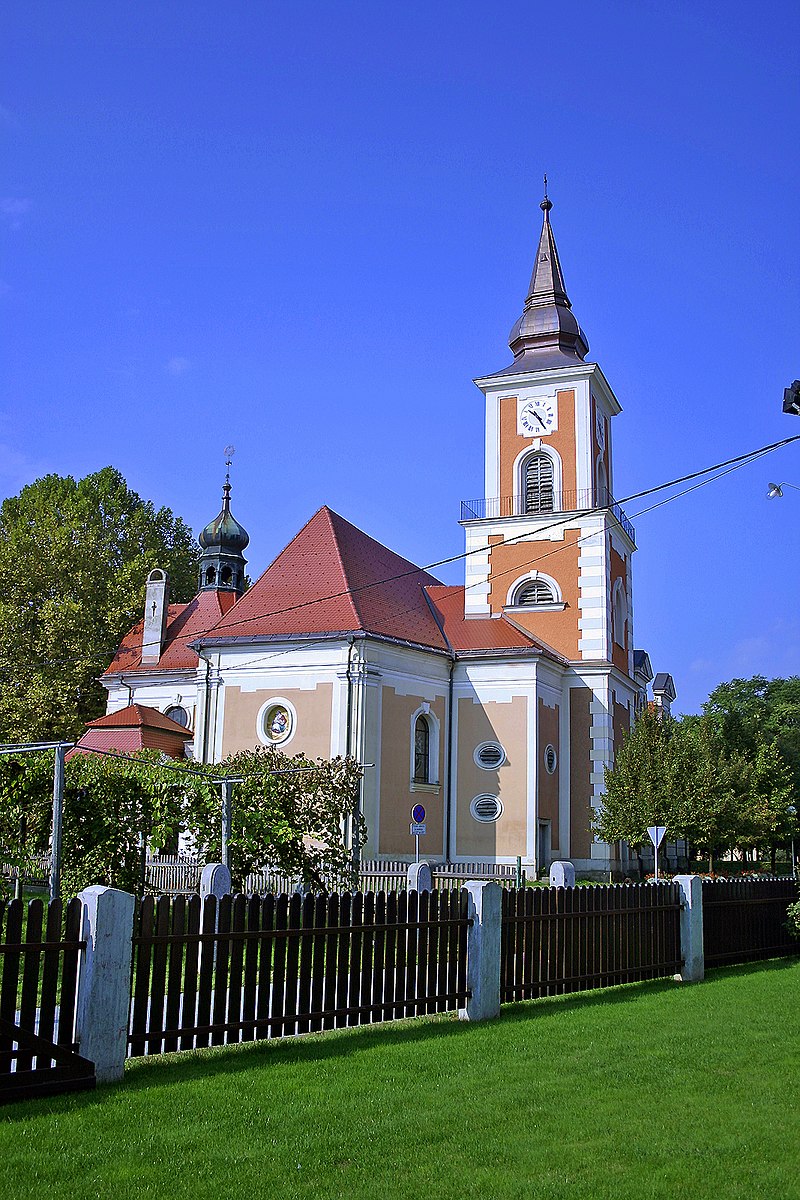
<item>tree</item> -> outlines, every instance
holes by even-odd
[[[673,720],[653,710],[644,710],[619,749],[612,769],[607,771],[604,805],[595,822],[595,832],[606,841],[624,840],[635,847],[646,843],[648,825],[665,825],[668,839],[685,838],[693,848],[706,851],[710,858],[723,847],[771,844],[789,837],[794,817],[792,774],[777,745],[755,730],[744,752],[741,741],[732,738],[726,741],[719,723],[708,715]]]
[[[143,849],[160,849],[180,829],[191,834],[202,861],[219,861],[221,848],[221,776],[233,777],[231,864],[234,885],[241,888],[249,871],[263,867],[319,887],[330,877],[343,886],[349,885],[352,842],[359,850],[365,839],[364,819],[351,820],[361,772],[352,758],[311,761],[301,754],[291,758],[274,748],[243,752],[218,764],[201,764],[186,760],[168,760],[150,749],[125,758],[78,753],[66,764],[63,821],[62,893],[67,897],[94,883],[142,893]],[[53,751],[0,758],[0,862],[24,868],[33,856],[47,851],[51,834]]]
[[[25,487],[18,496],[5,500],[0,507],[0,741],[68,739],[79,735],[85,722],[104,712],[102,688],[95,681],[109,663],[122,637],[143,612],[145,579],[150,570],[158,566],[170,573],[172,600],[188,600],[195,594],[199,550],[189,527],[166,508],[157,509],[130,490],[118,470],[108,467],[83,479],[49,475]]]

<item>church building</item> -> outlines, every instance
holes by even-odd
[[[147,582],[145,618],[126,636],[101,681],[109,692],[102,736],[109,737],[115,716],[129,726],[131,705],[156,708],[172,728],[175,743],[208,763],[261,743],[315,758],[349,754],[364,766],[360,801],[368,829],[365,858],[412,858],[411,807],[420,802],[427,812],[421,850],[427,859],[513,863],[519,855],[531,873],[556,858],[571,859],[580,875],[627,871],[629,850],[594,840],[591,820],[602,803],[605,770],[646,696],[653,674],[647,654],[634,648],[632,566],[635,530],[613,498],[613,428],[621,407],[598,363],[587,361],[588,345],[567,296],[545,197],[541,233],[525,305],[509,336],[513,362],[474,381],[486,397],[484,496],[461,504],[466,541],[465,584],[450,587],[387,548],[326,506],[315,513],[248,591],[244,588],[248,534],[232,514],[228,478],[220,514],[199,536],[202,552],[198,595],[188,604],[170,605],[165,573],[153,570]]]

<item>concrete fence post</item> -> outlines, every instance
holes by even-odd
[[[469,894],[468,913],[474,924],[468,929],[467,950],[467,987],[472,993],[465,1006],[459,1010],[459,1019],[472,1021],[488,1019],[499,1015],[500,1009],[501,927],[502,917],[502,887],[498,882],[468,882],[465,886]]]
[[[702,895],[702,879],[696,875],[677,875],[672,881],[680,887],[682,905],[680,925],[681,949],[684,965],[679,977],[684,981],[698,981],[704,978],[703,918]]]
[[[212,895],[219,899],[231,893],[232,884],[230,871],[227,865],[220,863],[212,863],[204,866],[201,873],[199,891],[202,899]]]
[[[98,1082],[111,1082],[122,1078],[127,1053],[130,998],[130,980],[135,899],[133,895],[116,889],[93,885],[79,894],[83,905],[82,938],[88,943],[82,954],[78,986],[76,1030],[81,1055],[94,1062]]]
[[[409,891],[414,891],[421,892],[425,891],[429,892],[433,890],[433,884],[431,868],[429,863],[423,860],[417,863],[410,864],[407,871],[407,887]]]

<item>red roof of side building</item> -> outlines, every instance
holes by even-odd
[[[198,663],[197,653],[190,648],[190,643],[209,632],[236,601],[235,593],[209,590],[200,592],[189,604],[169,604],[164,646],[158,663],[141,664],[141,655],[143,620],[137,623],[124,638],[111,664],[103,674],[107,675],[126,672],[195,668]]]
[[[184,744],[193,737],[192,732],[150,706],[138,704],[132,704],[127,707],[87,723],[85,732],[66,757],[70,759],[73,755],[95,751],[115,751],[121,753],[131,753],[145,748],[160,750],[173,757],[183,757]]]
[[[382,545],[325,506],[310,519],[230,612],[219,621],[211,635],[213,640],[363,631],[446,650],[446,642],[425,597],[424,589],[439,582],[430,574]]]
[[[448,641],[455,653],[486,650],[523,649],[538,651],[561,662],[566,661],[563,657],[545,643],[529,635],[504,617],[490,618],[476,617],[464,618],[464,586],[439,586],[426,587],[426,592]]]

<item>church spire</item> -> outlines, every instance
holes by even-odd
[[[518,371],[558,365],[564,359],[583,360],[588,352],[588,343],[571,309],[571,304],[565,288],[560,261],[550,221],[550,215],[553,205],[547,194],[547,180],[545,175],[545,194],[540,206],[543,212],[543,224],[530,283],[522,315],[511,330],[508,343],[515,357],[513,369]]]

